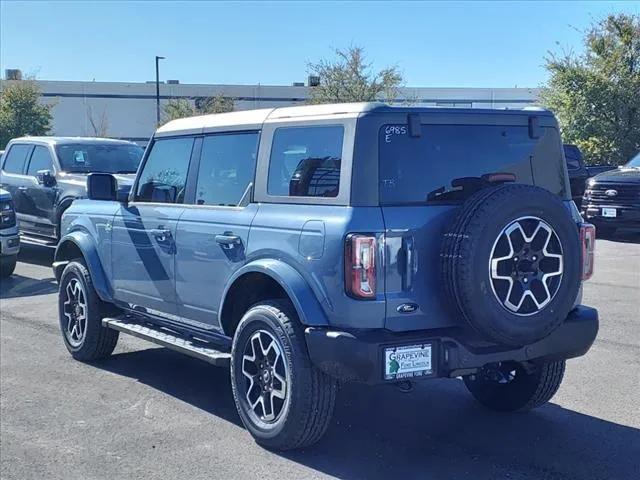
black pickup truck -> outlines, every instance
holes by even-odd
[[[578,207],[580,207],[588,179],[603,172],[617,168],[612,165],[605,165],[589,166],[585,165],[582,153],[577,145],[568,144],[564,144],[564,151],[569,178],[572,198]]]

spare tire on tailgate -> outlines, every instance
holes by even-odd
[[[488,340],[507,345],[519,346],[532,343],[545,337],[562,323],[573,306],[579,291],[581,274],[579,234],[575,223],[559,198],[548,191],[534,186],[518,184],[506,184],[481,190],[467,199],[458,212],[444,238],[441,254],[441,269],[446,295],[453,307],[471,326]]]

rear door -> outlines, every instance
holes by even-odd
[[[200,158],[195,162],[196,182],[193,204],[188,207],[178,222],[176,240],[177,244],[176,263],[176,294],[179,316],[194,321],[206,328],[218,327],[218,311],[224,288],[232,274],[244,264],[250,226],[259,206],[250,202],[251,187],[254,181],[259,135],[259,131],[218,133],[204,136]]]
[[[196,140],[193,136],[155,139],[140,173],[134,192],[132,202],[120,206],[114,217],[112,228],[112,278],[115,298],[119,301],[138,307],[144,307],[149,313],[173,319],[177,312],[175,290],[175,273],[174,264],[176,248],[175,241],[177,223],[184,210],[184,201],[186,194],[188,169]]]
[[[545,150],[545,144],[557,140],[553,134],[542,133],[538,139],[531,139],[526,117],[506,117],[505,125],[466,124],[465,118],[461,115],[459,122],[429,123],[423,118],[418,135],[412,135],[406,123],[388,123],[381,126],[378,137],[379,157],[379,194],[386,230],[386,328],[393,330],[406,330],[457,326],[461,320],[452,317],[443,299],[440,272],[440,248],[443,236],[457,208],[478,186],[482,175],[501,172],[514,173],[517,183],[534,184],[534,157]]]

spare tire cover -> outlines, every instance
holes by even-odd
[[[481,190],[465,201],[444,236],[441,254],[441,269],[445,294],[453,309],[486,339],[506,345],[518,346],[533,343],[548,335],[563,322],[576,301],[581,282],[581,255],[578,228],[560,199],[549,191],[531,185],[508,184]]]

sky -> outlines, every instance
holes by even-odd
[[[183,83],[290,85],[293,81],[306,81],[309,63],[332,58],[335,48],[362,46],[374,68],[396,65],[403,74],[405,85],[411,87],[537,87],[545,82],[544,58],[549,52],[580,51],[584,32],[594,20],[619,12],[640,14],[640,1],[612,2],[394,2],[390,0],[375,2],[277,2],[79,1],[65,2],[0,0],[0,69],[19,68],[26,74],[44,80],[147,81],[155,78],[155,54],[166,57],[161,63],[161,79],[178,79]]]

